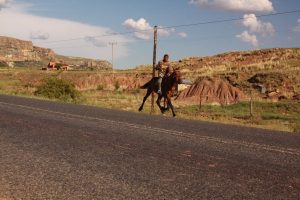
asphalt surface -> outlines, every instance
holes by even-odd
[[[165,117],[103,109],[93,107],[59,103],[0,95],[0,200],[16,199],[167,199],[300,199],[300,134],[294,134],[196,121],[181,120]]]

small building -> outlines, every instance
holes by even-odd
[[[67,64],[59,62],[49,62],[47,66],[47,70],[63,70],[65,71],[72,70],[71,66]]]
[[[57,64],[56,62],[49,62],[47,66],[47,70],[57,70],[57,66],[56,68]]]

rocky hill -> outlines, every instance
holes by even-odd
[[[65,63],[74,66],[74,68],[80,68],[103,69],[111,69],[111,64],[107,61],[82,58],[57,55],[53,50],[34,46],[31,41],[26,41],[13,38],[9,37],[0,36],[0,66],[8,66],[12,67],[16,66],[23,67],[21,66],[41,67],[46,66],[51,61],[57,61]]]
[[[265,49],[249,51],[244,51],[228,52],[212,56],[198,57],[192,57],[184,58],[180,61],[175,61],[171,63],[172,68],[179,67],[187,74],[193,76],[191,77],[206,74],[212,74],[228,72],[247,72],[268,71],[275,70],[275,71],[287,69],[288,70],[295,70],[299,69],[300,65],[300,48],[275,48],[271,49]],[[142,65],[134,69],[140,71],[151,70],[152,65]]]
[[[175,68],[179,67],[184,78],[190,80],[195,83],[193,86],[182,93],[181,97],[192,100],[201,96],[212,96],[216,94],[222,96],[220,104],[224,104],[223,100],[232,99],[230,103],[245,98],[249,98],[250,94],[259,99],[265,98],[277,101],[281,99],[300,99],[300,48],[274,48],[249,51],[245,51],[231,52],[220,54],[214,56],[194,57],[185,58],[179,61],[172,62],[171,66]],[[111,69],[111,65],[108,61],[94,60],[81,58],[61,56],[56,54],[52,50],[33,46],[32,42],[5,37],[0,37],[0,66],[35,66],[39,67],[46,66],[50,60],[59,61],[71,65],[75,68],[80,69]],[[110,88],[114,88],[115,83],[120,84],[121,88],[128,89],[135,89],[151,78],[152,70],[152,65],[142,65],[134,69],[126,70],[118,70],[113,73],[95,74],[89,74],[88,77],[66,77],[74,82],[77,87],[82,90],[89,89],[94,89],[101,85]],[[222,94],[224,93],[213,93],[220,88],[227,89],[227,85],[229,91],[233,91],[231,86],[233,86],[235,91],[241,91],[244,95],[236,96],[237,92]],[[212,78],[208,80],[223,80],[221,81],[214,81],[210,84],[207,84],[207,79],[204,83],[205,87],[196,83],[207,77]],[[212,97],[206,101],[209,103],[215,101]],[[207,90],[207,94],[202,92]],[[76,74],[70,75],[75,76]]]
[[[300,95],[300,48],[275,48],[271,49],[265,49],[249,51],[245,51],[229,52],[213,56],[197,57],[193,57],[185,58],[179,61],[175,61],[170,64],[174,68],[179,67],[185,79],[188,79],[194,82],[205,77],[220,79],[227,81],[233,86],[239,89],[248,95],[252,92],[257,98],[265,98],[274,100],[283,99],[293,99]],[[151,73],[152,67],[151,65],[144,65],[136,68],[135,70],[141,73]],[[196,92],[195,96],[199,97],[200,93]]]
[[[261,71],[265,72],[275,70],[275,71],[282,70],[294,70],[299,69],[300,52],[300,48],[275,48],[271,49],[265,49],[250,51],[229,52],[213,56],[201,57],[192,57],[183,59],[181,63],[173,63],[176,64],[184,69],[189,70],[200,73],[211,73],[238,72],[244,72],[249,73]]]

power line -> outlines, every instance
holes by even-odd
[[[203,25],[221,23],[236,21],[239,21],[245,19],[244,17],[237,17],[239,18],[234,18],[215,20],[203,22],[199,22],[187,24],[171,25],[173,26],[158,27],[158,30],[170,29],[175,28],[189,27]],[[136,33],[141,33],[146,32],[153,31],[153,29],[146,29],[144,30],[135,31],[131,31],[116,33],[118,32],[113,33],[109,33],[100,35],[90,36],[94,38],[105,37],[120,35],[126,35]],[[256,18],[271,17],[271,16],[284,15],[295,13],[299,13],[300,11],[300,10],[294,10],[292,11],[280,12],[276,13],[268,14],[257,15]],[[76,37],[78,38],[74,38],[62,40],[53,41],[43,42],[43,44],[56,43],[85,39],[87,37]],[[247,17],[250,18],[252,17]]]
[[[180,37],[162,38],[158,40],[161,42],[178,41],[186,41],[184,42],[191,41],[201,41],[209,39],[224,39],[232,37],[236,35],[237,34],[218,34],[214,35],[210,34],[211,35],[204,35],[191,38],[192,37],[184,38]],[[61,45],[61,44],[58,46],[54,46],[50,48],[57,49],[61,49],[76,48],[91,47],[92,44],[77,45],[77,46],[71,44],[69,45]],[[119,42],[118,40],[118,45],[122,46],[123,45],[133,45],[143,43],[147,43],[151,44],[154,42],[151,40],[134,40],[136,41],[128,42]],[[282,30],[280,31],[276,31],[276,33],[287,33],[287,30]],[[110,45],[111,44],[107,43],[107,46],[102,46],[105,47],[109,47]],[[96,47],[98,46],[93,46]]]
[[[235,18],[219,20],[216,20],[204,22],[200,22],[188,24],[184,24],[171,26],[160,28],[157,29],[166,29],[177,28],[186,27],[202,25],[212,24],[219,23],[230,22],[235,21],[239,21],[245,19],[250,18],[252,17],[238,17],[240,18]],[[300,10],[293,10],[295,11],[277,12],[279,13],[267,14],[257,15],[256,18],[270,17],[271,16],[283,15],[295,13],[299,13],[300,11]]]

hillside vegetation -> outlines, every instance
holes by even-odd
[[[179,67],[183,73],[183,76],[187,79],[194,81],[207,77],[214,77],[229,81],[234,86],[241,90],[249,96],[251,93],[258,98],[266,98],[274,100],[278,100],[279,98],[290,99],[297,98],[300,94],[300,48],[276,48],[272,49],[266,49],[250,51],[234,52],[225,53],[213,56],[201,57],[193,57],[185,58],[179,61],[172,62],[171,64],[174,68]],[[151,72],[152,66],[148,65],[136,67],[133,71],[137,70],[141,73]]]
[[[203,101],[201,106],[196,97],[192,103],[186,102],[174,101],[178,116],[191,119],[196,119],[218,121],[225,123],[243,124],[250,126],[280,130],[300,132],[300,48],[294,48],[292,49],[267,49],[251,51],[223,53],[215,56],[183,58],[181,61],[171,62],[172,67],[180,67],[183,77],[190,80],[196,84],[204,80],[223,80],[225,86],[229,84],[235,87],[245,95],[242,101],[232,105],[217,106],[209,104],[209,101]],[[47,80],[52,78],[61,79],[73,84],[75,88],[80,94],[80,103],[124,110],[136,112],[146,91],[139,89],[139,87],[151,78],[152,68],[150,65],[146,65],[140,66],[134,69],[109,71],[43,71],[35,69],[25,68],[16,68],[12,69],[0,66],[0,93],[33,96],[39,87]],[[150,112],[150,102],[148,101],[145,107],[145,112]],[[252,111],[250,108],[250,99],[252,99]],[[160,114],[156,108],[156,114]]]

